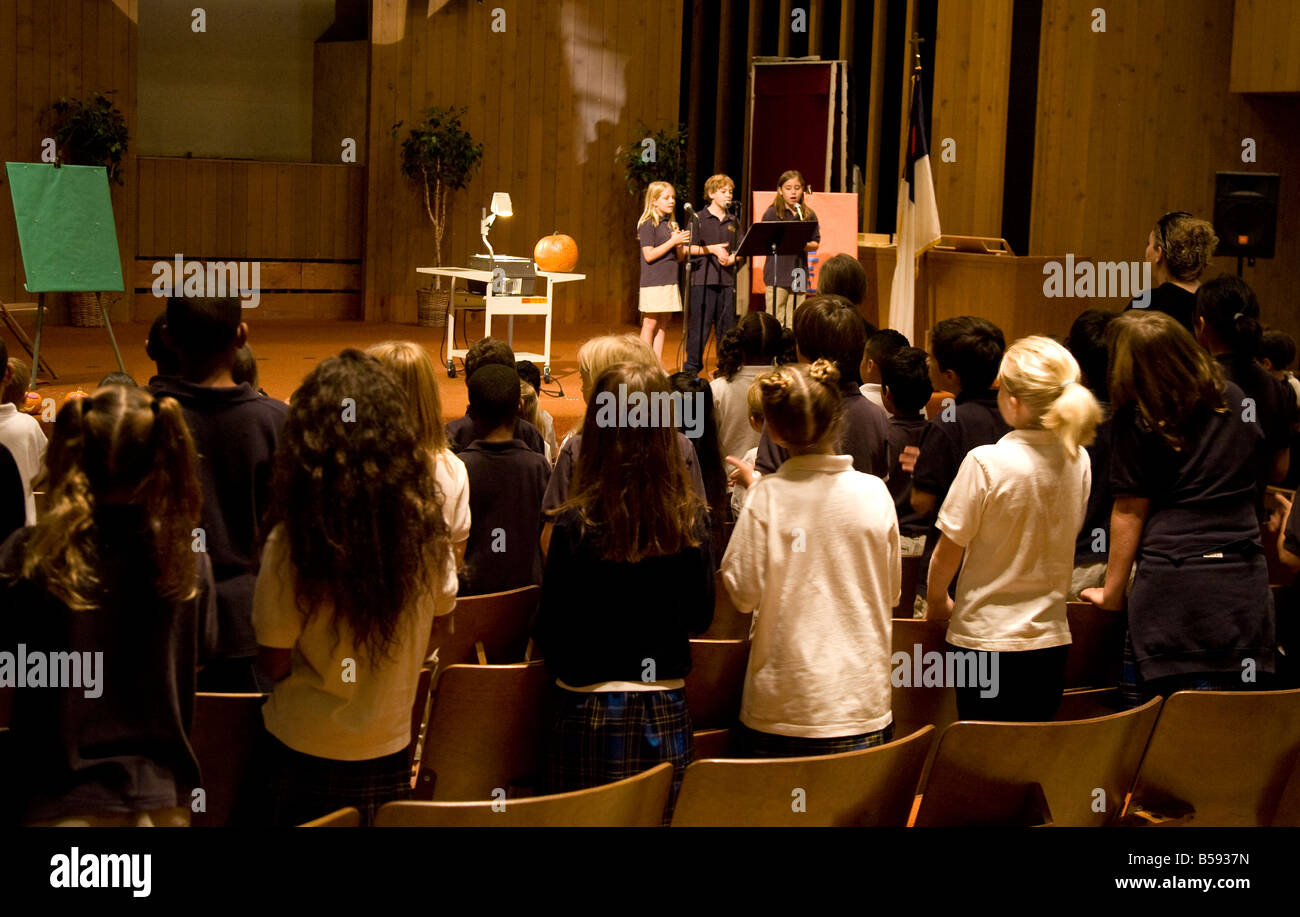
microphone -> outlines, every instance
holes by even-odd
[[[800,203],[795,203],[794,206],[800,221],[803,221],[803,211]]]
[[[695,216],[693,206],[689,203],[684,204],[684,213],[687,221],[693,220]]]

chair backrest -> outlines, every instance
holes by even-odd
[[[414,791],[416,799],[445,800],[492,800],[494,790],[508,790],[512,783],[525,783],[537,774],[545,731],[547,675],[543,662],[508,665],[454,665],[442,672],[433,699]]]
[[[753,619],[753,614],[742,613],[736,608],[729,595],[723,582],[721,571],[715,573],[715,606],[713,619],[708,629],[700,637],[711,639],[748,639]]]
[[[421,669],[418,677],[415,696],[412,707],[410,759],[413,765],[419,758],[422,746],[422,733],[425,723],[425,718],[431,698],[431,691],[434,673],[430,668],[426,667]]]
[[[1065,688],[1095,688],[1119,685],[1124,639],[1127,621],[1125,612],[1105,610],[1086,602],[1072,602],[1067,604],[1068,621],[1072,640],[1068,651]]]
[[[693,727],[697,729],[722,729],[734,727],[738,719],[750,645],[747,640],[692,639],[690,643],[692,667],[685,680],[686,700]]]
[[[673,827],[733,826],[738,827],[905,827],[934,730],[927,726],[908,736],[882,746],[838,754],[800,758],[697,760],[687,768],[673,814]]]
[[[1001,826],[1017,824],[1029,791],[1037,784],[1046,800],[1054,825],[1079,827],[1098,826],[1118,820],[1144,748],[1157,719],[1160,702],[1158,697],[1138,708],[1093,719],[1034,723],[999,723],[968,721],[954,723],[943,732],[925,787],[915,826]]]
[[[193,826],[226,826],[258,739],[264,729],[261,709],[268,696],[261,694],[236,694],[196,693],[190,735],[190,740],[200,766],[205,811],[193,812],[191,817]]]
[[[901,557],[901,585],[899,602],[892,614],[893,618],[912,619],[915,605],[915,598],[923,557]]]
[[[329,814],[305,823],[298,827],[359,827],[361,820],[360,811],[354,807],[345,807]]]
[[[1232,827],[1270,825],[1300,756],[1300,689],[1280,691],[1244,692],[1178,691],[1166,701],[1136,777],[1129,808],[1131,815],[1138,809],[1167,817],[1180,817],[1183,824]]]
[[[530,633],[531,622],[540,597],[540,586],[528,586],[504,592],[475,596],[458,597],[452,616],[449,635],[445,629],[439,641],[431,640],[428,650],[430,655],[437,649],[440,668],[476,661],[475,644],[482,642],[489,664],[510,664],[524,661]]]
[[[952,687],[917,684],[916,674],[919,667],[924,676],[926,654],[935,652],[941,660],[948,647],[945,640],[948,622],[895,617],[892,622],[892,653],[906,653],[905,670],[899,669],[898,665],[891,665],[891,679],[904,682],[905,687],[896,685],[891,688],[895,735],[907,735],[927,725],[933,725],[939,731],[957,720],[955,693]]]
[[[656,827],[660,825],[672,782],[672,764],[665,762],[636,776],[602,786],[566,793],[519,799],[493,799],[475,802],[394,802],[382,806],[376,816],[375,827]]]

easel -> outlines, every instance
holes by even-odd
[[[29,387],[34,389],[40,367],[44,365],[55,380],[53,369],[39,357],[47,292],[94,292],[120,371],[126,372],[100,292],[125,290],[106,170],[101,167],[6,162],[26,279],[25,290],[38,294],[34,340],[31,345],[5,309],[4,321],[32,355],[33,363]]]
[[[6,304],[0,302],[0,319],[32,358],[38,372],[42,365],[52,380],[57,381],[58,377],[51,364],[44,358],[36,358],[33,344],[16,320]],[[39,302],[35,304],[16,304],[16,311],[25,312],[36,312],[38,316],[38,322],[43,307]],[[42,300],[44,294],[37,294]]]

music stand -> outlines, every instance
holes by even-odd
[[[782,255],[794,257],[805,253],[807,243],[811,241],[817,228],[817,222],[789,221],[765,221],[752,224],[734,254],[746,257],[767,256],[772,258],[774,282],[779,275],[777,258]],[[775,293],[772,300],[775,306]]]

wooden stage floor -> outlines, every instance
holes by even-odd
[[[278,320],[258,323],[255,317],[249,321],[249,342],[257,356],[261,385],[272,397],[287,399],[317,362],[348,347],[365,348],[377,342],[395,339],[412,340],[425,346],[437,362],[446,330],[405,324],[344,321],[291,322]],[[76,389],[92,390],[103,376],[117,369],[105,329],[47,325],[43,332],[42,353],[59,374],[58,382],[48,382],[43,374],[36,391],[59,398]],[[574,425],[584,410],[575,355],[582,341],[606,333],[636,333],[638,326],[584,324],[564,326],[553,325],[552,346],[552,382],[540,396],[542,406],[554,416],[560,436]],[[114,330],[127,372],[142,385],[154,374],[154,367],[144,351],[149,325],[138,323],[115,323]],[[439,384],[446,421],[463,415],[467,399],[464,378],[458,365],[458,376],[453,380],[440,371]],[[518,350],[541,352],[543,324],[534,320],[516,320],[515,341]],[[668,328],[664,360],[670,371],[679,365],[680,320]],[[10,353],[30,364],[30,358],[13,337],[1,329]],[[712,340],[705,358],[707,375],[717,366]],[[31,336],[32,322],[23,321],[24,330]],[[457,346],[462,346],[458,328]]]

